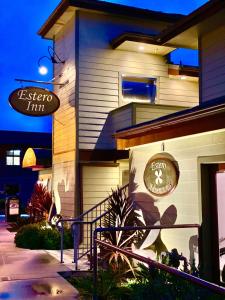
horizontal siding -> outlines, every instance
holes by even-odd
[[[224,96],[225,94],[225,27],[221,25],[221,27],[202,36],[201,43],[202,52],[201,50],[202,73],[202,103],[212,99]]]
[[[54,87],[54,91],[58,96],[60,100],[60,107],[54,114],[53,125],[53,186],[54,196],[58,207],[57,212],[61,214],[65,217],[74,217],[75,209],[75,159],[76,135],[75,112],[75,83],[76,85],[75,54],[74,50],[75,42],[75,33],[74,20],[71,20],[65,27],[63,32],[60,32],[59,36],[56,37],[55,46],[57,54],[61,57],[66,58],[65,64],[54,65],[54,74],[56,78],[58,78],[57,82],[63,82],[69,80],[68,84],[60,88],[57,86]],[[60,74],[64,74],[61,77]]]
[[[79,116],[79,146],[83,149],[106,148],[114,148],[115,144],[113,140],[112,135],[116,130],[127,127],[132,125],[132,110],[121,115],[114,115],[112,121],[107,113],[116,108],[121,104],[125,104],[120,97],[120,77],[123,73],[144,76],[152,76],[157,77],[158,90],[157,95],[157,103],[184,106],[193,106],[198,104],[198,93],[197,82],[192,82],[184,83],[184,81],[170,79],[168,76],[168,66],[163,56],[137,52],[128,51],[114,50],[109,48],[109,41],[115,34],[115,30],[124,31],[130,21],[122,21],[121,28],[119,24],[122,20],[117,20],[115,24],[108,16],[91,14],[87,12],[82,12],[80,16],[79,73],[79,108],[83,109]],[[137,30],[138,26],[147,26],[134,23],[130,25]],[[148,23],[148,26],[153,26],[152,29],[157,25]],[[146,120],[146,116],[140,119]],[[92,41],[90,43],[90,36]]]
[[[157,103],[159,104],[178,105],[190,107],[193,106],[198,105],[199,101],[199,95],[198,82],[186,81],[177,79],[173,79],[166,77],[161,77],[160,79],[159,94]]]
[[[114,130],[116,131],[120,129],[128,127],[132,125],[132,107],[127,107],[129,108],[124,109],[121,111],[117,112],[114,114],[112,116]]]
[[[112,72],[114,71],[104,70],[93,69],[86,67],[88,68],[84,68],[80,67],[79,70],[79,74],[83,75],[102,76],[112,78],[110,77],[114,78],[118,78],[118,72],[116,71]]]
[[[92,74],[93,75],[84,74],[80,73],[79,80],[80,80],[80,84],[86,85],[87,84],[91,85],[107,83],[112,84],[118,84],[118,77],[111,77],[103,76]]]
[[[91,166],[83,166],[82,170],[83,178],[83,211],[87,210],[106,198],[111,194],[112,189],[115,189],[119,184],[119,167],[111,167],[103,166],[105,167]]]
[[[143,107],[138,107],[137,105],[136,112],[136,124],[155,119],[165,115],[167,115],[178,111],[180,109],[173,107],[175,108],[167,108],[163,109],[163,106],[160,108],[152,106],[148,108],[147,106]]]
[[[109,84],[107,81],[107,83],[99,81],[92,81],[85,79],[87,80],[81,80],[80,78],[80,86],[82,89],[91,88],[100,88],[105,90],[106,89],[114,90],[118,91],[118,81],[117,79],[115,83],[110,82]],[[86,90],[85,91],[86,93]]]
[[[164,65],[155,65],[142,62],[143,63],[137,63],[126,61],[118,61],[122,63],[120,64],[119,65],[117,60],[117,65],[111,64],[103,64],[101,59],[101,63],[90,63],[81,61],[80,64],[81,68],[86,68],[98,70],[111,70],[115,72],[121,72],[139,74],[144,74],[148,73],[157,76],[167,76],[168,74],[168,70],[166,64]],[[120,51],[118,50],[113,50],[116,51]]]
[[[142,63],[144,58],[147,64],[156,65],[160,65],[164,66],[165,64],[165,59],[161,56],[157,55],[157,56],[151,54],[143,53],[138,52],[128,51],[116,51],[113,49],[104,48],[104,50],[100,48],[91,48],[93,47],[86,48],[82,47],[82,52],[80,56],[84,62],[85,61],[96,62],[96,57],[98,61],[101,61],[113,64],[118,64],[118,61],[128,61],[131,63],[136,63],[134,64]]]
[[[98,106],[92,107],[94,106],[83,105],[79,105],[79,111],[82,112],[93,112],[106,113],[106,114],[110,112],[113,109],[110,107]]]

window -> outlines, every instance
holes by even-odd
[[[156,78],[144,77],[134,76],[130,76],[122,75],[122,93],[123,101],[136,102],[144,102],[155,103],[156,97],[156,82],[157,82]]]
[[[6,151],[6,165],[10,165],[12,166],[14,165],[19,166],[20,164],[20,155],[21,151],[19,150],[8,150],[10,151]]]

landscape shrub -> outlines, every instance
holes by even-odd
[[[18,231],[15,236],[15,243],[17,247],[23,248],[34,249],[38,249],[55,250],[60,249],[60,232],[54,227],[46,227],[46,222],[40,222],[42,223],[29,224],[22,226]],[[64,249],[73,248],[72,237],[70,229],[64,229]]]
[[[40,227],[36,224],[30,224],[20,227],[20,228],[16,234],[15,237],[15,242],[17,247],[33,249],[40,249],[41,245],[41,241],[40,232],[41,234]]]

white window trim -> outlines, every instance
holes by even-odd
[[[5,163],[6,161],[6,166],[19,166],[21,165],[21,150],[17,149],[9,149],[11,150],[6,150],[6,156]],[[12,159],[12,164],[8,164],[7,161],[8,159]],[[16,159],[19,158],[19,164],[15,164],[15,159]],[[15,154],[14,152],[19,150],[20,154],[16,155]],[[11,151],[14,153],[10,154],[8,153]]]
[[[139,73],[133,73],[119,72],[119,107],[131,103],[136,102],[134,101],[130,101],[130,102],[123,99],[122,88],[122,78],[125,77],[130,77],[145,78],[147,79],[152,78],[156,79],[156,94],[154,104],[157,104],[158,100],[159,90],[159,76],[154,76],[150,74],[146,75],[145,73],[144,75]],[[152,103],[147,100],[140,100],[135,103],[147,103],[151,104]]]

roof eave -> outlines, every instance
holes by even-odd
[[[138,125],[134,128],[123,130],[118,132],[114,135],[116,139],[118,149],[125,149],[130,147],[163,140],[168,139],[189,135],[210,131],[221,129],[225,128],[224,122],[225,114],[225,103],[217,105],[211,107],[202,109],[198,111],[191,112],[163,120],[155,120],[150,124]]]
[[[38,35],[45,37],[45,36],[58,19],[61,17],[66,10],[70,4],[71,1],[69,0],[63,0],[56,8],[51,14],[47,20],[38,31]]]
[[[51,28],[63,14],[69,6],[76,7],[82,9],[87,9],[91,10],[119,15],[124,15],[128,17],[134,17],[143,19],[147,19],[151,18],[153,20],[170,23],[174,23],[181,19],[184,15],[176,14],[170,14],[161,12],[157,12],[145,9],[137,8],[123,5],[119,4],[110,3],[102,1],[91,0],[63,0],[56,8],[43,25],[37,33],[43,37],[45,37],[48,32]]]
[[[187,30],[192,27],[196,26],[197,24],[201,23],[208,18],[212,16],[218,12],[222,9],[225,8],[225,1],[217,0],[211,0],[194,11],[173,25],[164,30],[157,36],[156,41],[161,44],[167,43],[167,42],[181,33]]]

